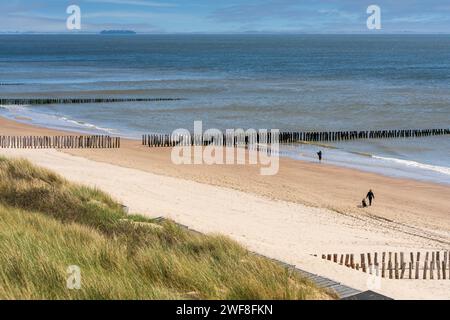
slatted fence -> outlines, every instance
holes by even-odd
[[[330,261],[346,267],[367,273],[374,274],[383,278],[394,279],[450,280],[450,251],[431,251],[429,252],[381,252],[354,254],[323,254],[322,259]]]

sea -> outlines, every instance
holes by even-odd
[[[231,129],[235,128],[274,129],[293,131],[317,131],[450,128],[450,35],[282,35],[278,34],[200,35],[0,35],[0,98],[73,97],[181,98],[175,101],[87,104],[69,104],[0,106],[0,116],[52,128],[99,134],[109,134],[138,139],[145,133],[169,133],[178,128],[193,130],[194,121],[203,121],[203,128]],[[316,162],[316,152],[322,150],[326,163],[392,176],[450,184],[450,135],[421,138],[359,140],[315,145],[293,145],[282,147],[281,155],[295,159]]]

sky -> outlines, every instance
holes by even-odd
[[[133,30],[140,33],[352,33],[380,32],[385,33],[450,33],[450,0],[301,0],[69,0],[2,0],[0,4],[0,33],[16,32],[57,33],[79,32],[96,33],[102,30],[120,29]],[[69,5],[78,5],[81,10],[81,31],[67,30],[66,21],[69,15],[65,12]],[[381,30],[367,30],[366,21],[369,15],[366,11],[369,5],[378,5],[381,10]]]

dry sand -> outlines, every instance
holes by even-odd
[[[330,278],[361,290],[367,290],[367,275],[312,256],[324,253],[354,253],[390,251],[448,250],[450,246],[450,186],[403,179],[395,179],[359,171],[284,159],[280,163],[280,173],[275,176],[259,176],[259,168],[252,166],[176,166],[170,163],[170,150],[145,148],[135,141],[124,141],[120,150],[74,150],[62,152],[55,150],[0,150],[3,155],[26,158],[37,164],[51,169],[73,181],[98,187],[112,195],[135,212],[150,216],[166,216],[199,231],[226,234],[256,252],[294,264],[301,268]],[[450,280],[383,280],[379,292],[397,298],[439,298],[450,299]],[[37,128],[1,119],[0,124],[0,134],[20,135],[43,134],[56,134],[52,130]],[[374,207],[364,210],[356,206],[369,188],[373,189],[377,197]]]

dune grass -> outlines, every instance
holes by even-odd
[[[188,231],[168,221],[159,223],[141,216],[128,216],[122,211],[121,206],[103,192],[70,183],[52,172],[36,167],[25,161],[0,158],[0,299],[334,299],[334,295],[318,288],[308,281],[267,259],[253,255],[233,241],[220,235],[202,235]],[[66,284],[68,275],[67,267],[75,264],[81,268],[81,290],[68,290]]]

